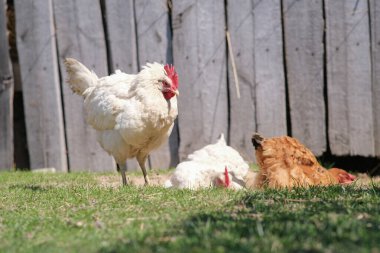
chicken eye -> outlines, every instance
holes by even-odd
[[[162,84],[163,82],[163,86],[168,87],[170,87],[170,84],[166,83],[168,82],[163,81]]]

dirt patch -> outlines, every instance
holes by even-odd
[[[357,178],[355,182],[355,185],[360,187],[367,186],[371,186],[372,184],[379,185],[380,185],[380,176],[373,177],[369,177],[367,174],[363,173],[359,173],[358,175],[357,173]]]
[[[99,182],[101,186],[115,188],[120,187],[122,184],[121,174],[115,174],[113,175],[106,175],[98,176],[97,179]],[[171,174],[167,174],[153,173],[154,174],[149,174],[150,185],[155,186],[163,186],[166,180],[170,178]],[[142,174],[140,175],[127,175],[127,179],[129,184],[137,186],[144,186],[145,182]]]
[[[122,186],[120,174],[115,174],[113,175],[104,175],[96,177],[100,185],[106,187],[116,188]],[[361,173],[357,174],[357,178],[355,182],[354,181],[355,186],[360,187],[370,186],[373,184],[380,185],[380,176],[374,177],[370,177],[366,174]],[[163,174],[158,172],[154,172],[150,174],[149,173],[150,185],[155,186],[163,186],[166,180],[170,179],[171,173],[167,173]],[[143,175],[135,174],[137,175],[127,175],[128,180],[129,184],[137,186],[144,186],[144,180]],[[255,187],[253,187],[256,174],[255,172],[249,171],[246,177],[246,184],[247,188],[251,189]]]

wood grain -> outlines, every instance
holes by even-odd
[[[114,171],[115,166],[112,157],[105,152],[96,141],[96,132],[85,121],[83,107],[83,98],[73,93],[65,82],[67,78],[63,63],[64,58],[69,57],[76,58],[86,66],[94,71],[100,77],[108,74],[106,47],[101,13],[100,2],[95,2],[90,0],[80,1],[69,0],[67,1],[55,1],[54,6],[57,35],[60,69],[62,76],[62,84],[66,131],[66,136],[68,148],[70,171]]]
[[[283,7],[284,27],[287,76],[289,95],[292,136],[298,139],[305,145],[312,150],[315,155],[320,155],[326,151],[326,124],[324,94],[324,58],[323,35],[324,31],[323,12],[323,0],[305,0],[299,1],[285,0]]]
[[[257,131],[261,133],[265,136],[277,136],[287,134],[286,119],[285,84],[283,57],[283,44],[281,18],[281,2],[277,0],[275,1],[255,1],[254,11],[255,19],[255,59],[255,68],[256,76],[255,78],[257,103],[256,101],[257,110],[256,114],[257,124]]]
[[[231,42],[233,49],[240,86],[241,99],[237,99],[231,63],[229,63],[230,124],[230,144],[235,148],[249,161],[253,161],[253,147],[251,143],[252,132],[257,131],[267,137],[286,134],[285,85],[284,74],[282,43],[281,8],[280,1],[255,1],[241,0],[235,1],[229,0],[228,5],[228,28],[231,35]]]
[[[326,24],[328,101],[329,133],[329,140],[332,153],[336,155],[353,155],[374,156],[374,135],[372,101],[370,44],[368,9],[367,1],[347,0],[328,0],[325,2]]]
[[[60,171],[67,171],[67,161],[64,134],[61,97],[56,52],[52,2],[51,0],[37,0],[33,1],[15,1],[17,41],[17,46],[19,59],[24,102],[27,133],[27,140],[29,149],[30,161],[30,165],[32,169],[44,167],[53,167]]]
[[[180,144],[179,153],[180,159],[184,158],[190,153],[208,144],[215,142],[220,134],[223,132],[228,140],[228,116],[226,58],[225,27],[224,5],[223,1],[214,0],[206,1],[197,1],[173,0],[172,20],[173,36],[173,49],[174,63],[177,69],[180,79],[180,88],[179,107],[179,128]]]
[[[0,47],[0,55],[2,56],[0,59],[0,170],[10,170],[13,166],[14,149],[13,140],[13,94],[14,86],[12,70],[9,51],[7,32],[6,19],[6,5],[5,1],[1,1],[0,6],[0,44],[4,45]]]
[[[369,0],[370,8],[370,16],[371,24],[370,22],[371,39],[372,37],[371,44],[372,66],[372,91],[374,124],[374,128],[375,136],[374,134],[375,146],[376,150],[375,151],[376,156],[380,157],[380,5],[379,1],[373,0]]]

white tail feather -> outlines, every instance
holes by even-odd
[[[69,85],[72,91],[80,95],[82,95],[85,90],[91,86],[95,85],[98,79],[97,75],[82,64],[78,61],[72,58],[66,58],[64,61],[65,66],[68,74],[68,78],[67,82]]]
[[[224,135],[225,134],[221,133],[217,142],[218,143],[223,145],[227,145],[225,140]]]
[[[170,179],[169,178],[166,182],[165,180],[164,186],[165,188],[169,188],[173,187],[173,185]]]

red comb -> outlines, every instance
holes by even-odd
[[[178,76],[173,65],[166,64],[164,67],[164,69],[166,72],[169,78],[171,78],[173,85],[176,88],[178,88]]]
[[[230,179],[227,167],[226,165],[224,174],[225,180],[225,186],[226,188],[230,186]]]

